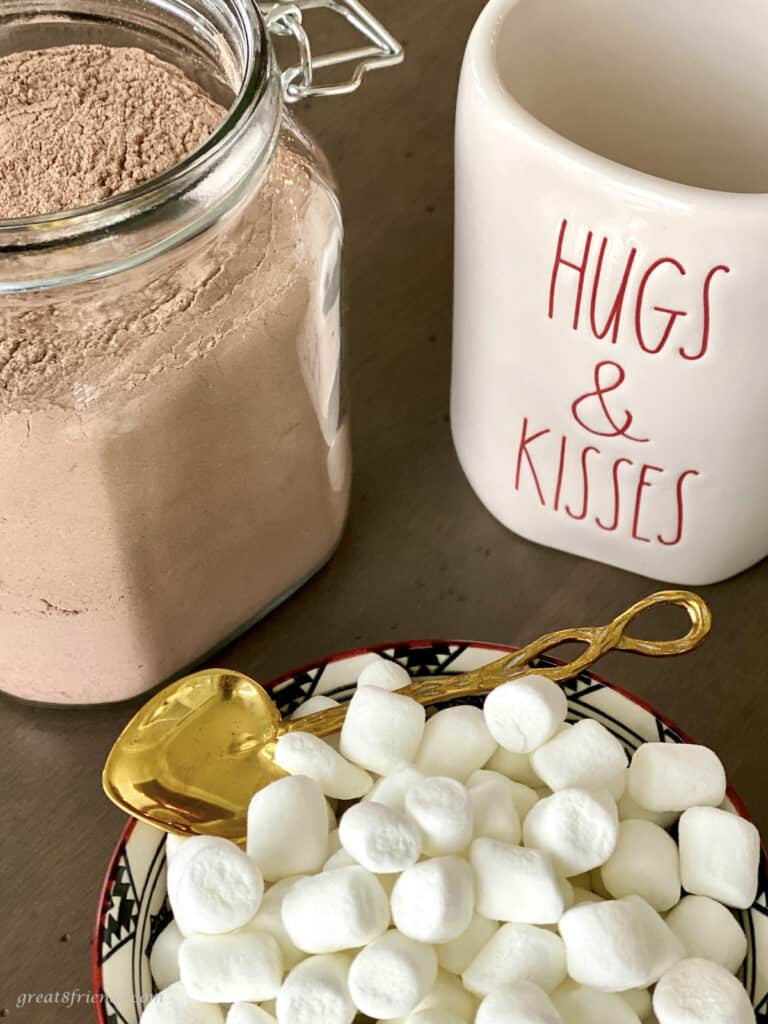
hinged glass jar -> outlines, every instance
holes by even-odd
[[[274,607],[324,564],[337,546],[348,508],[351,448],[343,390],[340,321],[341,216],[331,174],[321,151],[286,113],[284,100],[352,90],[368,68],[401,60],[400,47],[355,0],[316,0],[259,7],[247,0],[4,0],[0,21],[0,54],[80,43],[140,47],[177,66],[230,110],[224,122],[200,150],[167,173],[104,203],[70,213],[0,222],[0,689],[26,699],[60,703],[90,703],[130,698],[186,669]],[[314,60],[301,20],[304,9],[329,5],[365,34],[370,45]],[[268,32],[294,36],[302,62],[280,75]],[[351,79],[319,86],[315,71],[353,60]]]

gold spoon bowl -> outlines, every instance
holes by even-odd
[[[136,713],[115,742],[103,770],[103,788],[109,798],[130,815],[168,832],[186,836],[196,834],[221,836],[241,843],[245,841],[247,808],[253,793],[286,774],[274,761],[275,746],[280,736],[299,729],[322,737],[341,730],[346,714],[345,705],[292,721],[284,721],[265,688],[239,672],[212,668],[186,677],[164,688]],[[399,692],[425,705],[486,694],[501,684],[535,672],[556,681],[568,680],[591,666],[607,652],[615,650],[655,657],[683,654],[696,648],[710,632],[711,615],[703,599],[691,592],[672,590],[656,593],[633,605],[605,626],[564,629],[543,636],[515,652],[469,673],[417,680]],[[687,613],[691,627],[683,637],[664,640],[644,640],[629,635],[628,628],[645,610],[661,606],[679,606]],[[533,670],[530,662],[559,645],[574,641],[585,645],[579,656],[562,665]]]

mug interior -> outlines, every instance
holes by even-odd
[[[642,0],[642,4],[609,0],[517,0],[499,26],[494,45],[497,73],[506,90],[527,112],[564,137],[601,156],[654,176],[688,185],[729,192],[768,193],[768,134],[762,129],[768,91],[768,61],[765,54],[768,35],[768,6],[764,0]]]

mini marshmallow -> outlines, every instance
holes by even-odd
[[[230,840],[218,837],[198,835],[184,838],[173,846],[173,852],[171,858],[167,858],[167,889],[170,900],[175,894],[180,878],[184,875],[188,863],[205,847],[222,850],[225,856],[233,845]],[[172,838],[169,834],[168,839]]]
[[[644,988],[637,988],[618,993],[620,997],[637,1016],[642,1021],[652,1013],[652,1001],[650,989]]]
[[[370,944],[357,955],[351,965],[348,982],[351,996],[358,1010],[373,1018],[390,1019],[410,1013],[426,996],[436,981],[438,968],[437,957],[433,948],[408,938],[392,929]]]
[[[357,689],[350,702],[341,735],[340,750],[345,757],[364,768],[384,776],[402,761],[413,762],[423,735],[425,720],[425,708],[412,699],[374,686],[364,686]]]
[[[733,915],[722,904],[704,896],[688,895],[666,916],[666,923],[682,942],[688,957],[709,960],[719,964],[732,973],[736,973],[746,957],[748,946],[744,931]]]
[[[683,743],[657,743],[644,743],[635,753],[630,766],[627,792],[635,802],[648,809],[655,812],[681,811],[694,806],[717,806],[723,802],[726,790],[726,779],[723,765],[715,753],[706,747]]]
[[[460,980],[455,976],[444,971],[440,970],[433,988],[416,1008],[411,1015],[394,1022],[394,1024],[413,1024],[415,1015],[429,1011],[433,1013],[444,1013],[446,1022],[456,1017],[464,1024],[474,1024],[474,1020],[478,1002],[476,998],[465,990]]]
[[[390,691],[396,691],[409,685],[412,681],[408,671],[402,666],[395,662],[379,657],[364,668],[358,677],[358,687],[370,686]]]
[[[640,820],[620,821],[617,844],[614,852],[601,869],[602,879],[609,893],[616,898],[634,894],[642,897],[658,912],[668,911],[680,901],[681,889],[679,856],[677,845],[668,833],[652,822]]]
[[[628,780],[628,767],[624,767],[619,773],[607,780],[603,787],[613,798],[617,802],[622,798],[626,791]]]
[[[475,914],[466,930],[455,939],[449,942],[437,945],[436,950],[440,967],[453,974],[461,975],[499,928],[497,922]]]
[[[477,786],[491,781],[504,782],[517,812],[518,817],[521,823],[539,799],[536,789],[508,778],[502,773],[486,769],[482,769],[473,773],[469,778],[466,783],[470,791]]]
[[[477,911],[487,918],[498,921],[532,924],[553,924],[559,922],[564,910],[564,897],[554,866],[548,854],[536,849],[528,849],[487,838],[474,839],[470,851],[470,860],[475,876]]]
[[[255,1004],[246,1002],[238,1002],[231,1005],[226,1018],[226,1024],[277,1024],[276,1019],[274,1016]]]
[[[536,985],[530,982],[520,982],[513,985],[504,986],[485,996],[478,1009],[474,1024],[541,1024],[562,1024],[562,1019],[547,994]]]
[[[259,866],[265,878],[270,881],[319,870],[327,857],[329,829],[328,808],[321,788],[315,780],[302,776],[290,776],[275,781],[256,793],[250,801],[247,820],[247,853]]]
[[[342,817],[339,828],[340,839],[345,852],[366,869],[377,874],[399,873],[418,862],[422,849],[422,837],[418,826],[403,812],[373,801],[356,804],[349,808]]]
[[[628,761],[624,749],[617,739],[601,724],[591,719],[586,719],[577,723],[570,729],[561,732],[532,753],[531,762],[536,772],[546,785],[554,791],[569,788],[601,789],[617,784],[623,793],[624,783],[624,774]]]
[[[476,995],[485,996],[501,987],[526,981],[534,983],[547,993],[552,992],[566,978],[566,962],[565,949],[562,939],[550,930],[529,925],[509,923],[502,926],[481,950],[462,976],[465,987]]]
[[[660,1024],[755,1024],[755,1014],[746,991],[741,983],[728,971],[720,965],[699,958],[690,958],[682,961],[668,971],[661,979],[655,989],[653,999],[653,1009]]]
[[[466,848],[472,840],[473,830],[473,817],[472,804],[468,789],[454,779],[439,777],[430,777],[412,787],[406,794],[405,811],[418,825],[422,835],[423,852],[432,856],[440,856],[460,852]]]
[[[563,1024],[640,1024],[640,1018],[621,996],[566,982],[551,997],[553,1004],[561,1016]]]
[[[324,864],[322,870],[325,871],[335,870],[342,867],[353,866],[359,862],[346,850],[342,848],[333,853]]]
[[[177,982],[158,994],[147,1004],[140,1018],[140,1024],[224,1024],[224,1016],[219,1006],[197,1002],[187,994],[181,982]]]
[[[502,747],[498,747],[496,751],[483,768],[501,774],[512,780],[535,790],[540,787],[542,783],[532,766],[530,754],[524,753],[516,753],[506,750]]]
[[[192,837],[177,854],[169,868],[169,897],[176,922],[182,934],[204,933],[213,935],[226,933],[241,927],[254,916],[261,903],[264,890],[264,882],[258,866],[236,845],[225,840],[215,844],[206,837]]]
[[[419,782],[424,780],[425,776],[411,765],[403,762],[394,767],[390,773],[377,781],[365,799],[389,806],[401,811],[405,809],[405,798],[407,791]]]
[[[567,711],[567,700],[563,690],[555,683],[544,676],[533,674],[522,678],[505,683],[490,692],[485,700],[484,711],[486,724],[492,736],[501,747],[514,753],[530,753],[550,739],[564,723]]]
[[[190,837],[186,836],[177,835],[173,833],[166,833],[165,844],[165,851],[166,859],[169,863],[182,846]]]
[[[280,948],[284,969],[289,970],[307,956],[293,944],[284,926],[282,918],[282,904],[287,893],[303,876],[294,876],[275,883],[267,890],[257,913],[245,926],[246,930],[271,934]]]
[[[418,769],[427,775],[449,777],[464,783],[469,776],[487,762],[497,748],[496,742],[488,731],[482,710],[469,705],[461,705],[440,710],[427,721],[422,741],[417,754],[415,764]]]
[[[257,1002],[273,998],[279,991],[283,974],[282,956],[275,939],[267,933],[242,931],[231,935],[194,935],[185,939],[179,950],[180,978],[188,994],[194,999],[207,1003]]]
[[[178,960],[178,953],[183,937],[176,922],[172,920],[155,939],[150,956],[150,972],[159,991],[169,987],[180,979]]]
[[[678,819],[679,813],[674,811],[662,812],[652,811],[642,807],[633,800],[626,790],[618,799],[617,804],[620,820],[634,819],[650,821],[665,829],[669,829]]]
[[[308,953],[318,954],[331,953],[363,946],[377,938],[387,929],[390,919],[389,900],[378,879],[359,865],[326,872],[299,880],[285,895],[282,908],[283,922],[293,945]]]
[[[289,720],[298,720],[319,712],[340,706],[339,702],[325,695],[314,695],[305,701],[294,711],[289,716]]]
[[[760,852],[760,836],[754,825],[745,819],[726,811],[711,807],[694,807],[684,812],[679,822],[679,846],[682,884],[688,893],[710,897],[734,908],[747,909],[752,905],[757,895]]]
[[[468,1019],[448,1011],[438,1008],[431,1008],[422,1010],[415,1012],[407,1017],[404,1024],[468,1024]]]
[[[472,872],[467,862],[451,855],[422,861],[407,869],[400,875],[393,890],[391,899],[393,922],[403,934],[417,941],[428,943],[444,943],[457,938],[469,927],[474,911],[474,890]]]
[[[567,952],[568,973],[575,982],[608,992],[619,992],[634,988],[647,988],[685,955],[683,945],[653,908],[642,897],[630,896],[620,900],[578,905],[564,914],[559,927]]]
[[[489,775],[489,779],[478,782],[469,788],[474,826],[473,830],[476,837],[487,837],[518,845],[521,840],[522,830],[512,788],[514,784],[509,780],[495,773],[482,773]]]
[[[275,761],[283,769],[293,775],[302,775],[315,779],[326,796],[346,800],[358,799],[368,793],[374,783],[369,774],[348,761],[322,739],[307,732],[291,732],[278,738],[275,750]]]
[[[541,800],[532,808],[524,823],[523,834],[525,845],[543,850],[552,856],[556,870],[566,878],[603,865],[615,850],[618,834],[618,816],[615,801],[605,792],[594,792],[582,789],[565,789]]]
[[[348,977],[351,958],[343,954],[311,956],[298,965],[288,974],[277,997],[276,1014],[278,1024],[351,1024],[357,1013],[348,990]]]

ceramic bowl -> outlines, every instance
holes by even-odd
[[[138,1024],[140,1013],[154,992],[148,960],[154,941],[171,919],[166,893],[165,843],[164,834],[142,823],[130,821],[121,836],[108,869],[98,907],[93,950],[93,985],[99,1024]],[[313,694],[325,694],[342,701],[351,698],[366,655],[374,651],[405,666],[413,677],[457,673],[479,667],[515,649],[496,645],[443,641],[421,641],[340,653],[267,683],[283,715],[288,715]],[[591,717],[605,726],[620,740],[629,754],[645,741],[691,742],[677,727],[642,702],[587,671],[564,685],[569,705],[569,722]],[[761,1024],[768,1024],[768,875],[763,855],[758,898],[751,909],[738,915],[748,939],[748,955],[741,975]],[[747,817],[746,809],[731,788],[728,797],[733,810]],[[541,658],[538,664],[553,665],[553,659]],[[481,698],[468,701],[480,705]]]

